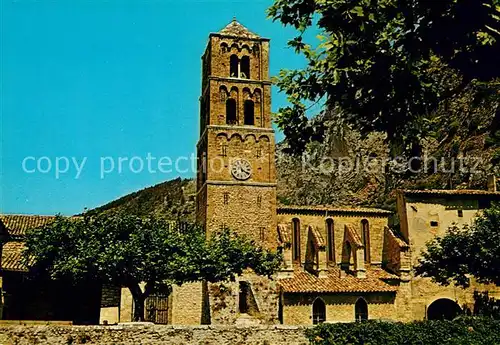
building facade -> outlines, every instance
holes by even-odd
[[[258,244],[273,250],[282,249],[284,257],[282,268],[272,279],[247,271],[235,281],[216,284],[192,283],[173,287],[171,294],[151,296],[146,302],[147,319],[160,323],[179,324],[230,324],[243,325],[272,324],[309,325],[324,322],[349,322],[368,319],[403,321],[446,318],[452,318],[463,309],[472,307],[474,290],[487,291],[494,297],[500,297],[499,287],[472,283],[470,288],[437,285],[428,278],[415,277],[412,269],[417,262],[427,241],[444,233],[451,224],[470,224],[476,215],[493,202],[500,201],[500,193],[496,191],[496,181],[492,180],[489,190],[429,190],[397,191],[397,212],[371,208],[339,208],[327,206],[278,206],[276,199],[275,140],[271,117],[271,85],[269,77],[269,39],[262,38],[234,20],[219,32],[210,34],[202,60],[202,75],[200,105],[200,134],[197,146],[198,164],[196,180],[196,219],[206,230],[208,235],[226,228],[252,239]],[[0,238],[4,244],[0,264],[3,318],[77,318],[73,315],[58,312],[57,316],[26,311],[17,300],[22,299],[20,287],[27,291],[34,288],[23,282],[23,267],[19,262],[23,231],[51,219],[27,216],[22,220],[7,215],[0,218]],[[133,309],[132,296],[126,288],[102,285],[97,303],[94,294],[87,294],[87,302],[97,306],[97,310],[83,311],[90,319],[103,324],[132,321]],[[59,306],[49,306],[47,310],[58,310]],[[39,295],[33,304],[41,303]]]

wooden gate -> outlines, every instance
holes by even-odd
[[[145,299],[145,321],[152,322],[158,324],[168,324],[169,304],[168,300],[169,294],[154,294]]]

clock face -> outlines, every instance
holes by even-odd
[[[234,178],[240,180],[246,180],[251,177],[252,169],[249,161],[244,159],[236,159],[231,166],[231,173]]]

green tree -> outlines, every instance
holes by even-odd
[[[75,280],[95,279],[104,283],[110,283],[127,287],[133,296],[135,307],[134,320],[141,322],[144,318],[144,303],[146,298],[155,291],[167,289],[173,284],[204,280],[212,282],[231,280],[248,268],[253,269],[257,274],[271,275],[280,267],[281,255],[261,248],[251,241],[239,237],[227,230],[219,232],[208,239],[203,230],[196,226],[171,222],[155,217],[140,217],[117,213],[93,215],[85,214],[80,218],[56,217],[55,221],[43,227],[28,231],[26,241],[25,260],[33,261],[32,272],[48,272],[53,279],[66,277]],[[140,283],[146,284],[142,290]]]
[[[271,18],[298,29],[298,36],[288,44],[307,59],[307,67],[302,70],[281,71],[276,81],[279,89],[288,95],[291,106],[279,109],[276,121],[285,134],[289,150],[301,154],[310,141],[322,140],[325,133],[325,123],[321,118],[310,122],[306,116],[304,101],[316,102],[324,100],[328,109],[336,109],[342,119],[363,133],[377,131],[385,133],[393,156],[403,153],[420,155],[420,140],[435,129],[435,119],[431,116],[440,106],[473,88],[475,99],[471,104],[480,104],[484,98],[496,105],[490,114],[492,135],[499,129],[500,111],[498,107],[500,67],[495,61],[500,54],[498,40],[500,36],[500,0],[445,0],[435,1],[413,0],[276,0],[268,12]],[[315,48],[303,40],[304,33],[309,27],[317,25],[323,35],[318,36],[322,43]],[[447,82],[452,77],[454,82]]]
[[[470,285],[469,277],[472,276],[482,283],[492,283],[500,286],[500,204],[495,204],[477,217],[471,226],[459,227],[455,225],[451,226],[443,237],[438,237],[428,243],[425,251],[416,268],[417,275],[426,276],[441,284],[446,285],[452,282],[465,288]]]

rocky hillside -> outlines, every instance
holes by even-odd
[[[397,164],[389,159],[389,150],[381,133],[373,133],[365,136],[345,127],[327,136],[325,142],[310,145],[302,157],[293,157],[285,154],[278,150],[277,166],[278,186],[278,198],[280,203],[308,205],[327,204],[339,206],[370,206],[391,209],[395,207],[394,189],[487,189],[487,175],[500,173],[498,159],[500,151],[498,145],[490,145],[488,133],[475,133],[444,144],[436,140],[428,140],[424,142],[422,160],[412,171],[408,170],[408,159],[401,156],[401,163]]]
[[[333,118],[324,142],[311,144],[303,157],[294,157],[284,153],[283,144],[278,144],[276,160],[278,185],[277,192],[279,204],[317,205],[324,204],[339,206],[369,206],[393,209],[395,205],[393,191],[397,188],[414,189],[485,189],[487,176],[495,171],[498,176],[500,151],[498,142],[491,144],[491,136],[485,131],[476,131],[477,126],[463,126],[451,136],[450,132],[441,131],[443,138],[427,139],[423,144],[424,156],[435,157],[437,164],[435,169],[433,162],[421,166],[416,174],[405,171],[405,167],[388,164],[389,150],[381,133],[374,133],[364,136],[337,121]],[[91,211],[92,212],[106,212],[112,210],[124,211],[139,215],[156,214],[171,219],[193,220],[195,209],[195,180],[176,178],[127,195]],[[455,162],[454,171],[450,172],[451,162]]]
[[[195,190],[195,185],[194,180],[177,178],[138,191],[127,195],[88,212],[98,212],[121,211],[134,214],[141,216],[153,214],[170,219],[194,220],[195,204],[195,200],[194,196]]]

